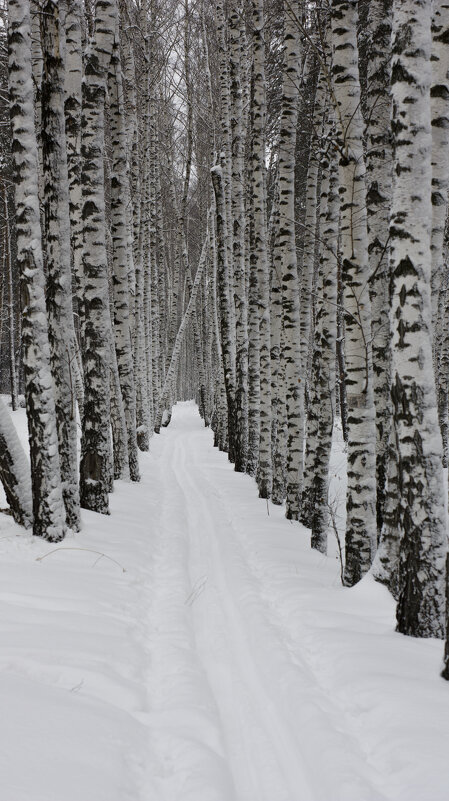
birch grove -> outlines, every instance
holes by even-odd
[[[12,416],[25,395],[30,445],[30,469],[18,444],[6,404],[0,403],[0,475],[14,519],[50,541],[81,529],[82,508],[107,515],[115,480],[139,482],[142,456],[170,422],[174,403],[194,399],[216,446],[225,451],[235,470],[252,477],[269,513],[271,503],[282,506],[295,534],[322,554],[338,555],[347,589],[369,574],[386,585],[397,603],[397,631],[414,636],[443,638],[446,629],[447,479],[449,412],[449,280],[448,257],[449,131],[448,6],[445,0],[368,0],[333,0],[329,5],[291,0],[142,1],[132,0],[7,0],[2,11],[8,98],[0,102],[11,137],[2,139],[0,373],[1,393],[11,395]],[[341,491],[337,492],[335,453],[343,453]],[[445,678],[449,678],[449,652],[446,648]]]

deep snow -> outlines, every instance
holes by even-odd
[[[258,499],[253,480],[234,473],[225,456],[213,449],[211,432],[203,428],[194,404],[177,404],[170,426],[152,439],[150,454],[141,454],[142,482],[138,485],[117,482],[109,518],[83,511],[84,530],[55,547],[37,540],[0,513],[0,709],[0,790],[4,801],[381,801],[447,801],[449,782],[449,684],[439,678],[443,643],[410,639],[394,633],[394,604],[385,589],[368,577],[352,590],[341,588],[339,561],[310,551],[308,530],[285,520],[282,510]],[[338,494],[344,453],[338,443],[334,453],[334,491]],[[26,427],[23,409],[13,415],[23,441]]]

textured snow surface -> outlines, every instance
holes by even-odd
[[[338,559],[310,552],[307,530],[284,519],[282,511],[258,499],[254,481],[234,473],[225,456],[213,449],[211,432],[204,429],[193,404],[177,404],[170,426],[151,441],[151,453],[141,454],[142,484],[117,483],[108,518],[83,511],[84,531],[68,538],[45,558],[53,546],[34,538],[0,514],[0,709],[0,789],[4,801],[381,801],[447,801],[449,781],[449,684],[440,679],[442,642],[413,640],[394,633],[394,605],[385,590],[368,577],[352,590],[341,589]],[[23,409],[13,414],[22,439],[26,441]],[[335,466],[343,464],[342,449],[337,447]]]

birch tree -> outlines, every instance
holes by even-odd
[[[65,124],[69,194],[70,230],[74,279],[74,286],[76,298],[76,312],[78,316],[78,329],[82,330],[83,320],[83,298],[84,286],[82,260],[83,244],[83,226],[81,214],[82,199],[81,184],[81,151],[82,71],[82,16],[83,12],[81,0],[66,0],[67,10],[65,21],[66,34],[65,93]]]
[[[260,497],[267,498],[271,496],[272,478],[271,449],[271,405],[270,320],[266,212],[265,135],[266,113],[265,47],[264,36],[264,15],[263,0],[252,0],[252,32],[253,54],[251,119],[251,187],[252,195],[253,239],[251,255],[251,270],[257,271],[260,346],[259,347],[260,373],[260,426],[259,459],[257,477]]]
[[[366,164],[367,170],[367,214],[369,249],[370,289],[372,316],[373,386],[376,415],[376,485],[377,529],[379,535],[382,529],[386,487],[388,448],[391,424],[390,373],[391,369],[389,311],[389,219],[392,190],[392,174],[391,165],[392,157],[390,124],[391,106],[389,75],[391,56],[391,22],[392,6],[390,0],[371,0],[369,5],[368,26],[367,105],[368,103]]]
[[[111,177],[111,230],[113,250],[112,261],[112,272],[115,346],[119,379],[126,425],[127,447],[130,479],[134,481],[140,480],[136,428],[136,400],[131,342],[130,315],[130,294],[129,285],[134,271],[132,245],[129,247],[127,209],[131,201],[130,196],[122,75],[118,39],[116,39],[110,66],[109,89],[112,154]]]
[[[298,2],[284,1],[284,63],[282,109],[279,149],[279,223],[278,244],[282,275],[283,331],[283,354],[285,369],[287,424],[286,508],[287,519],[298,519],[299,513],[302,471],[304,427],[303,400],[300,384],[302,379],[301,368],[299,288],[295,232],[295,156],[298,104],[300,45],[297,17],[299,8]]]
[[[102,513],[108,513],[108,493],[110,469],[110,404],[109,371],[111,332],[109,307],[108,270],[107,260],[103,153],[104,140],[105,101],[108,71],[116,29],[117,13],[117,0],[105,0],[96,4],[94,33],[87,52],[83,85],[82,132],[82,171],[84,306],[83,359],[85,394],[81,451],[80,482],[81,506]]]
[[[242,82],[243,38],[242,23],[243,10],[238,0],[233,0],[230,8],[229,21],[230,51],[229,55],[231,106],[232,187],[232,234],[234,273],[234,284],[236,319],[236,393],[235,470],[241,472],[246,469],[248,442],[248,315],[245,274],[244,209],[244,152]]]
[[[71,361],[75,338],[72,307],[70,249],[69,195],[65,133],[64,96],[65,3],[46,0],[42,6],[41,27],[43,58],[42,103],[42,132],[44,179],[46,264],[47,270],[46,293],[52,373],[55,389],[56,413],[63,494],[68,526],[77,532],[80,528],[80,506],[78,485],[76,407]]]
[[[33,509],[33,533],[52,541],[59,541],[65,535],[65,513],[62,495],[53,383],[51,374],[45,296],[38,189],[38,155],[35,131],[31,55],[31,38],[30,9],[28,0],[8,0],[8,15],[9,87],[15,191],[17,261],[20,272],[22,312],[22,339],[26,405],[29,432]]]
[[[419,637],[442,636],[444,629],[444,575],[447,544],[441,438],[439,431],[432,355],[431,298],[431,236],[432,144],[430,118],[431,54],[431,7],[420,0],[394,0],[392,52],[392,78],[394,155],[393,172],[394,177],[390,232],[390,254],[392,277],[391,324],[392,330],[392,387],[393,415],[398,453],[399,518],[398,525],[401,537],[399,564],[399,599],[397,609],[397,631]]]
[[[366,203],[365,166],[363,147],[363,121],[361,113],[357,39],[357,0],[332,0],[332,29],[333,51],[332,79],[337,105],[337,120],[339,125],[341,221],[341,241],[343,296],[345,319],[345,355],[349,438],[348,443],[348,462],[347,515],[345,545],[345,583],[352,586],[369,570],[377,545],[375,466],[375,446],[376,438],[372,375],[371,324],[371,307],[369,293],[369,269]]]

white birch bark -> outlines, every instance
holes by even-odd
[[[391,323],[392,329],[392,396],[398,457],[399,519],[398,524],[401,538],[399,568],[399,599],[397,609],[397,631],[420,637],[442,636],[444,629],[444,575],[447,544],[441,435],[439,430],[432,353],[431,270],[431,231],[432,221],[431,188],[432,173],[431,156],[432,144],[430,118],[431,56],[431,5],[420,0],[394,0],[392,64],[394,159],[393,168],[394,182],[390,232],[390,255],[392,275]]]
[[[376,488],[377,528],[379,536],[382,528],[386,486],[388,450],[392,414],[390,394],[391,365],[389,311],[389,220],[392,190],[392,172],[391,167],[392,155],[390,122],[391,114],[391,97],[389,83],[389,74],[391,55],[391,23],[392,5],[391,0],[371,0],[369,7],[368,30],[367,101],[368,105],[366,166],[367,170],[367,211],[372,319],[373,387],[376,415]]]
[[[43,58],[42,103],[42,134],[45,212],[46,276],[46,294],[52,374],[55,388],[55,400],[63,499],[65,504],[67,525],[77,532],[81,527],[77,466],[77,433],[74,390],[71,374],[71,360],[75,336],[72,307],[70,248],[69,195],[65,133],[64,101],[65,3],[52,0],[44,0],[41,9],[41,27]]]
[[[315,451],[313,475],[310,491],[311,500],[310,509],[311,546],[324,554],[327,548],[327,532],[329,513],[328,500],[329,474],[333,426],[335,415],[336,373],[337,291],[337,250],[339,219],[338,169],[333,157],[328,163],[325,154],[323,166],[324,176],[321,190],[322,200],[320,235],[322,241],[320,259],[320,271],[322,275],[322,302],[318,305],[316,317],[316,350],[314,355],[316,372],[311,383],[315,384],[317,417],[316,441],[309,444]]]
[[[8,327],[9,349],[9,367],[10,375],[11,405],[14,412],[18,408],[18,385],[16,364],[15,343],[15,311],[13,281],[13,268],[11,246],[11,220],[9,212],[8,193],[4,183],[2,193],[3,197],[4,219],[4,255],[6,263],[6,268],[8,288]]]
[[[286,518],[298,520],[303,466],[303,444],[304,430],[303,395],[300,384],[303,377],[301,371],[299,287],[295,230],[295,157],[298,110],[299,69],[301,52],[297,19],[299,3],[284,1],[284,63],[282,111],[279,150],[279,223],[278,244],[282,260],[283,345],[283,354],[285,369],[287,424],[286,508]]]
[[[266,178],[265,160],[266,154],[265,129],[266,125],[266,95],[264,27],[265,23],[263,0],[252,0],[252,33],[253,55],[251,120],[251,173],[253,236],[252,249],[250,258],[252,271],[257,271],[259,318],[260,411],[259,459],[257,473],[257,480],[260,498],[270,498],[272,485],[271,440],[271,401],[270,318],[269,283],[267,241]]]
[[[432,266],[432,314],[434,330],[434,358],[438,397],[439,418],[443,441],[443,455],[445,467],[449,460],[449,430],[448,407],[449,378],[447,372],[448,359],[447,328],[447,263],[444,258],[444,238],[447,219],[449,183],[449,5],[446,0],[437,0],[433,3],[432,26],[432,75],[431,98],[432,152],[432,221],[431,244]]]
[[[369,293],[369,267],[366,204],[365,165],[363,147],[363,122],[361,114],[357,40],[357,0],[333,0],[332,13],[333,64],[332,71],[333,87],[337,103],[337,120],[339,124],[341,217],[341,243],[343,292],[345,315],[345,354],[349,439],[348,444],[348,463],[347,516],[345,546],[345,585],[351,585],[360,580],[370,567],[377,545],[376,513],[375,458],[376,435],[372,377],[371,330],[371,307]]]
[[[95,29],[86,57],[85,76],[83,83],[82,136],[82,173],[84,300],[83,363],[85,390],[80,477],[81,504],[85,508],[108,514],[109,461],[110,441],[110,400],[109,373],[111,330],[109,307],[108,271],[106,244],[104,173],[103,161],[105,102],[108,70],[116,30],[117,10],[116,0],[104,0],[96,4]]]
[[[126,427],[129,474],[132,481],[140,481],[136,427],[136,401],[131,341],[129,275],[130,263],[133,271],[132,248],[129,243],[127,209],[131,201],[130,194],[127,155],[127,147],[123,95],[123,87],[119,48],[119,42],[116,41],[110,66],[109,87],[110,113],[110,130],[112,150],[111,179],[111,215],[112,255],[112,273],[115,349]]]
[[[83,73],[82,58],[82,18],[83,12],[81,0],[67,0],[66,29],[65,107],[65,125],[70,205],[70,230],[76,303],[76,311],[78,315],[78,328],[81,332],[83,321],[83,305],[84,287],[82,262],[83,244],[83,228],[81,212],[82,206],[81,175],[81,115],[82,105],[81,90]]]
[[[444,272],[443,263],[443,245],[448,206],[449,178],[449,5],[447,0],[434,0],[432,7],[432,43],[431,114],[432,138],[432,219],[431,242],[432,266],[432,313],[435,329],[437,325],[438,297]]]
[[[17,261],[20,272],[22,311],[22,339],[26,402],[29,434],[33,503],[33,533],[52,541],[60,540],[65,535],[65,513],[62,495],[53,383],[51,373],[46,309],[38,193],[38,154],[34,123],[34,105],[31,62],[31,40],[30,9],[28,0],[8,0],[9,87],[15,190]]]
[[[221,166],[214,166],[211,171],[212,179],[215,195],[216,208],[217,282],[221,344],[227,405],[229,458],[234,461],[235,411],[235,359],[232,334],[232,321],[230,308],[229,277],[227,258],[226,235],[226,207],[223,172]]]
[[[236,367],[235,470],[241,472],[246,470],[248,443],[248,311],[245,281],[244,202],[244,146],[243,127],[242,78],[241,61],[243,53],[242,38],[242,20],[243,10],[239,0],[233,0],[229,14],[229,34],[230,38],[229,51],[231,107],[232,188],[232,234],[234,275],[236,342]]]

